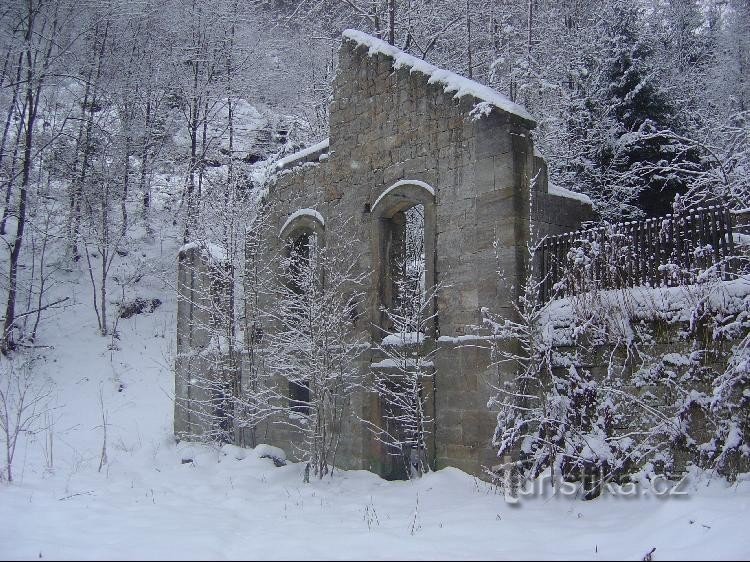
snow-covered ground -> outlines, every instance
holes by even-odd
[[[445,469],[414,482],[386,482],[367,472],[340,472],[332,477],[303,486],[299,464],[276,468],[270,459],[260,459],[251,451],[240,461],[234,454],[172,445],[164,434],[141,442],[132,453],[119,450],[105,473],[99,474],[89,465],[44,479],[26,477],[25,482],[3,491],[1,540],[3,558],[35,558],[326,559],[638,559],[655,547],[654,559],[743,559],[750,553],[750,540],[747,535],[748,498],[747,489],[734,490],[716,481],[682,499],[627,500],[616,498],[586,502],[573,500],[527,501],[513,508],[485,484],[455,469]],[[186,452],[194,462],[181,464]]]
[[[303,485],[301,465],[276,466],[253,451],[175,443],[171,436],[175,302],[170,270],[163,276],[145,276],[134,291],[140,296],[164,301],[153,313],[136,315],[119,323],[120,340],[104,339],[96,333],[90,288],[84,275],[71,274],[70,283],[59,289],[75,296],[73,305],[46,318],[41,339],[52,347],[38,366],[39,376],[50,376],[56,392],[51,456],[44,453],[45,431],[22,442],[15,465],[16,483],[0,485],[0,559],[78,558],[87,559],[179,558],[264,559],[537,559],[640,559],[654,547],[653,559],[740,559],[750,555],[747,520],[750,515],[750,482],[729,486],[718,477],[694,479],[685,496],[658,499],[648,494],[638,499],[611,496],[588,502],[557,497],[552,499],[525,498],[512,506],[491,486],[455,469],[445,469],[413,482],[386,482],[365,471],[335,472],[333,477]],[[174,264],[177,241],[147,248],[147,261]],[[98,472],[103,440],[102,408],[107,416],[107,463]]]

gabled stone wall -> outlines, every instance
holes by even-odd
[[[456,466],[475,474],[495,462],[490,442],[496,418],[486,405],[505,372],[491,364],[488,349],[458,345],[469,327],[480,323],[483,306],[511,318],[525,274],[532,222],[539,218],[540,232],[575,226],[590,215],[590,207],[574,199],[547,194],[545,164],[534,152],[531,132],[536,124],[525,112],[508,110],[513,104],[498,107],[470,93],[456,99],[443,82],[430,83],[422,65],[416,71],[390,50],[373,48],[377,40],[365,46],[345,35],[340,51],[338,72],[333,84],[329,142],[285,159],[266,198],[271,220],[271,233],[266,245],[267,260],[283,251],[284,242],[278,234],[299,209],[314,209],[324,218],[325,245],[334,251],[342,240],[356,240],[359,250],[352,258],[369,279],[365,311],[354,328],[376,341],[385,289],[383,236],[392,210],[410,202],[425,204],[427,283],[442,286],[435,304],[438,318],[432,338],[438,347],[431,401],[435,414],[434,467]],[[343,466],[386,472],[382,448],[372,441],[366,429],[351,418],[336,461]],[[258,429],[258,438],[284,448],[295,437],[272,423]],[[358,416],[373,420],[378,410],[377,397],[357,396],[353,404]],[[362,359],[363,372],[369,371],[372,353]],[[532,209],[532,184],[537,201]]]

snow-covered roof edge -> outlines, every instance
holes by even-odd
[[[275,169],[278,171],[285,169],[295,162],[301,160],[305,160],[309,157],[317,153],[322,153],[328,150],[329,146],[329,137],[317,143],[299,151],[289,155],[279,160],[275,165]]]
[[[382,54],[394,59],[394,69],[409,68],[411,72],[419,72],[428,76],[428,83],[442,85],[445,93],[454,93],[454,98],[460,98],[467,95],[471,95],[482,103],[489,104],[501,110],[519,117],[530,122],[535,123],[534,119],[523,106],[517,104],[493,89],[487,86],[447,70],[441,69],[416,57],[412,56],[385,42],[360,31],[352,29],[348,29],[343,32],[343,38],[368,48],[368,55]]]

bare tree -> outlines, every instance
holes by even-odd
[[[433,358],[436,351],[434,339],[434,320],[436,316],[433,307],[437,293],[437,288],[426,291],[420,286],[416,287],[407,280],[397,282],[401,289],[401,297],[399,306],[385,310],[389,326],[382,341],[374,346],[383,358],[371,365],[371,379],[364,386],[366,390],[376,393],[380,400],[381,414],[376,421],[363,420],[374,435],[386,448],[387,453],[396,456],[403,464],[403,473],[408,477],[420,477],[431,469],[430,462],[429,439],[434,421],[428,409],[429,394],[434,388],[436,373]]]
[[[18,200],[15,213],[16,219],[15,235],[10,250],[8,272],[8,290],[2,336],[0,340],[0,350],[4,355],[15,348],[14,334],[18,286],[18,270],[26,223],[28,193],[34,157],[34,131],[41,93],[44,86],[53,52],[57,47],[57,37],[63,23],[58,17],[58,6],[47,6],[41,1],[35,4],[33,0],[28,0],[26,7],[21,16],[19,31],[23,34],[24,49],[23,54],[24,63],[23,110],[21,118],[23,129],[22,139],[18,139],[22,154],[21,177],[18,189]]]
[[[380,415],[373,420],[362,420],[384,446],[387,453],[397,458],[402,465],[399,476],[418,477],[430,470],[430,453],[428,443],[434,421],[428,410],[436,374],[432,359],[435,352],[435,322],[437,315],[435,307],[439,286],[426,287],[427,278],[424,239],[424,206],[417,205],[405,210],[404,239],[401,253],[396,256],[392,265],[394,280],[392,304],[384,309],[385,321],[381,328],[384,338],[374,346],[383,358],[371,365],[371,376],[364,388],[380,397]]]
[[[263,351],[267,358],[265,364],[268,387],[276,390],[266,409],[275,416],[272,422],[289,426],[300,436],[301,442],[295,444],[306,465],[305,481],[313,474],[321,478],[329,472],[334,462],[343,420],[349,414],[349,398],[353,390],[360,386],[362,370],[357,360],[364,349],[363,334],[354,328],[352,314],[353,303],[361,302],[361,285],[365,276],[358,272],[346,244],[334,247],[323,246],[313,233],[292,241],[282,262],[277,292],[271,310],[266,310]]]
[[[13,482],[13,462],[20,437],[41,431],[43,421],[48,411],[52,389],[50,385],[39,378],[34,369],[33,358],[22,354],[12,358],[0,358],[0,429],[4,441],[5,465],[2,475],[9,482]]]

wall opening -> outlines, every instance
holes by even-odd
[[[374,281],[378,288],[373,314],[374,338],[383,342],[381,351],[392,363],[375,367],[375,374],[383,391],[379,393],[376,415],[377,423],[393,438],[379,446],[381,474],[388,479],[404,479],[415,473],[417,468],[433,464],[434,452],[429,445],[425,430],[432,417],[424,411],[428,404],[434,404],[431,362],[425,359],[430,347],[425,341],[437,335],[434,292],[435,280],[435,198],[433,188],[421,182],[402,181],[383,191],[372,206],[376,228],[373,233],[375,264]]]
[[[397,315],[403,322],[404,326],[393,326],[393,318],[389,318],[389,329],[397,328],[407,332],[417,332],[424,329],[420,324],[420,313],[423,308],[426,295],[426,269],[424,215],[424,204],[416,204],[392,216],[389,231],[391,239],[388,244],[388,252],[386,256],[386,266],[389,270],[390,284],[388,301],[382,304],[387,307],[392,315]]]
[[[402,181],[384,191],[373,204],[372,211],[376,218],[377,230],[374,234],[375,244],[376,283],[378,287],[378,301],[374,303],[373,324],[381,331],[380,336],[395,329],[408,332],[434,332],[434,321],[428,327],[423,320],[426,316],[434,319],[434,303],[431,295],[435,280],[435,215],[434,192],[430,186],[421,182],[410,182]],[[397,325],[395,316],[407,323],[407,329]]]
[[[291,306],[305,307],[306,298],[311,298],[315,289],[315,284],[319,282],[316,264],[318,250],[321,238],[316,230],[301,226],[290,231],[285,242],[285,263],[284,272],[286,285],[290,290],[302,298],[293,300]],[[309,415],[310,409],[311,394],[309,384],[303,377],[289,379],[287,392],[290,409],[294,412],[304,415]],[[304,326],[299,327],[304,330]]]

